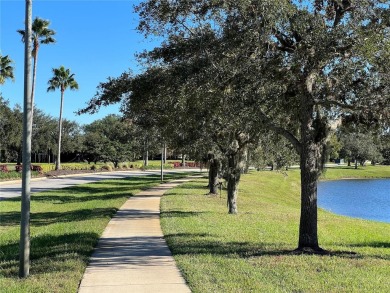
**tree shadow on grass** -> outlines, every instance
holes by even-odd
[[[355,248],[362,248],[367,247],[371,248],[384,249],[389,249],[390,247],[390,242],[377,242],[373,241],[373,242],[351,243],[353,244],[338,244],[341,245],[351,247],[352,249]],[[383,255],[377,254],[378,255],[373,254],[375,255],[362,256],[364,257],[368,257],[377,259],[390,260],[390,255],[388,254],[381,254]]]
[[[198,181],[200,182],[191,182],[185,183],[174,188],[177,189],[187,189],[185,190],[192,189],[199,189],[203,191],[203,190],[209,188],[204,186],[204,182],[202,181]]]
[[[82,261],[87,264],[90,256],[99,239],[99,235],[95,233],[73,233],[62,235],[39,235],[31,238],[31,275],[52,271],[58,271],[73,270],[72,265],[67,265],[65,261],[74,260]],[[1,245],[0,246],[0,276],[18,278],[19,243],[17,242]]]
[[[233,255],[237,255],[242,258],[246,258],[267,255],[290,255],[293,253],[289,250],[270,250],[266,247],[275,246],[273,243],[256,243],[258,244],[247,242],[225,242],[219,241],[217,236],[215,235],[204,233],[180,233],[176,234],[165,235],[165,239],[169,245],[171,250],[174,255],[199,254],[203,254],[222,255],[226,256]]]
[[[33,195],[31,198],[32,201],[37,202],[46,202],[54,204],[62,204],[80,202],[84,202],[98,200],[110,200],[122,198],[128,198],[134,195],[130,192],[126,194],[120,193],[122,194],[112,194],[96,195],[84,196],[62,195],[53,194],[51,195]],[[17,198],[13,198],[2,200],[4,202],[20,202],[20,197]]]
[[[351,170],[362,171],[365,169],[362,169],[366,166],[361,167],[363,166],[358,166],[358,167],[356,170],[354,164],[353,166],[345,166],[329,167],[324,167],[327,169],[342,169]]]
[[[390,242],[366,242],[364,243],[350,244],[347,246],[354,247],[364,247],[381,248],[390,248]]]
[[[36,227],[48,225],[63,222],[81,221],[86,220],[97,218],[112,218],[118,209],[114,207],[110,207],[106,208],[83,209],[61,212],[53,212],[31,213],[31,218],[30,222],[31,226]],[[0,222],[2,226],[8,226],[19,225],[21,217],[21,212],[6,212],[0,214]]]
[[[335,257],[351,259],[358,259],[371,258],[389,260],[390,256],[376,255],[362,255],[352,251],[344,251],[340,250],[330,251],[324,251],[324,253],[297,252],[296,250],[278,249],[274,249],[279,245],[276,243],[270,243],[264,242],[260,243],[244,242],[227,242],[219,241],[218,236],[205,233],[181,233],[175,234],[165,235],[165,238],[171,250],[174,255],[199,254],[203,254],[222,255],[227,257],[231,256],[236,257],[237,255],[241,258],[245,258],[269,256],[283,256],[312,255],[320,257]],[[388,248],[390,244],[374,243],[372,247],[382,247],[386,244]]]
[[[171,211],[160,212],[161,218],[171,218],[178,217],[182,218],[196,216],[207,213],[205,212],[198,212],[186,211],[188,212],[173,210]]]

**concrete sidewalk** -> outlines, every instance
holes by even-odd
[[[120,209],[115,216],[109,223],[100,239],[82,279],[78,293],[141,292],[149,292],[170,293],[191,292],[177,267],[163,236],[160,226],[160,198],[167,190],[192,179],[182,179],[173,181],[142,192],[129,199]]]

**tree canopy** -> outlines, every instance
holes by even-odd
[[[91,160],[95,161],[100,160],[113,162],[115,167],[118,167],[118,163],[125,161],[131,160],[133,155],[132,148],[132,141],[134,137],[132,134],[133,129],[131,124],[129,121],[123,120],[117,115],[109,115],[104,118],[96,121],[86,126],[85,127],[85,140],[86,152],[91,155]]]
[[[168,133],[178,133],[187,138],[201,132],[208,134],[201,137],[215,146],[224,154],[228,161],[227,174],[229,194],[229,212],[237,213],[236,192],[247,144],[257,140],[263,131],[272,131],[288,140],[300,156],[301,180],[301,214],[298,250],[322,252],[318,244],[317,225],[317,181],[323,169],[331,123],[338,118],[358,117],[378,123],[390,120],[389,71],[389,35],[390,13],[388,1],[365,0],[361,1],[286,1],[181,1],[153,0],[142,2],[136,9],[140,16],[139,30],[147,36],[158,35],[164,39],[161,45],[150,51],[139,54],[139,59],[150,67],[138,76],[123,76],[110,80],[110,92],[104,91],[91,101],[89,111],[108,103],[122,101],[122,109],[124,113],[133,115],[135,122],[141,121],[155,125],[163,125]]]
[[[12,65],[13,61],[10,59],[8,55],[2,56],[0,53],[0,84],[4,84],[7,79],[15,80],[14,79],[14,68]]]

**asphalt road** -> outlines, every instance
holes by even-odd
[[[31,193],[40,192],[55,189],[63,188],[76,185],[94,182],[102,180],[111,179],[118,179],[137,176],[145,176],[155,174],[160,174],[160,171],[119,171],[117,172],[98,173],[92,174],[86,174],[54,178],[42,178],[32,179],[30,184],[31,188]],[[15,181],[11,182],[0,182],[0,200],[15,197],[21,196],[21,181]],[[173,170],[164,171],[164,174],[173,172],[177,173],[178,172],[199,171],[199,169],[178,169]]]

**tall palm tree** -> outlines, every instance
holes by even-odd
[[[32,43],[32,56],[34,61],[33,66],[33,75],[32,79],[31,98],[33,104],[34,102],[35,89],[37,68],[38,52],[41,44],[51,44],[57,41],[52,37],[56,34],[54,30],[48,28],[50,21],[46,20],[37,17],[33,20],[32,27],[32,33],[31,37]],[[25,42],[25,29],[16,31],[22,35],[22,41]]]
[[[26,39],[24,49],[24,96],[23,119],[23,148],[22,152],[23,158],[22,181],[21,208],[20,238],[19,255],[19,277],[24,278],[28,277],[30,268],[30,212],[31,190],[30,184],[31,174],[31,139],[33,111],[32,112],[33,105],[31,99],[31,62],[30,53],[32,45],[32,41],[31,37],[32,31],[32,0],[25,0],[25,33]]]
[[[14,80],[14,75],[13,73],[14,69],[12,65],[13,61],[10,59],[8,55],[4,56],[3,57],[0,53],[0,84],[4,84],[6,79],[9,79]]]
[[[54,91],[59,88],[61,92],[61,96],[60,113],[58,127],[58,141],[57,158],[56,163],[55,170],[61,170],[60,158],[61,148],[62,124],[62,115],[63,107],[64,93],[67,88],[74,90],[78,90],[78,84],[74,78],[74,74],[71,74],[69,69],[65,69],[64,65],[57,68],[53,68],[53,76],[48,82],[49,86],[47,91]]]

